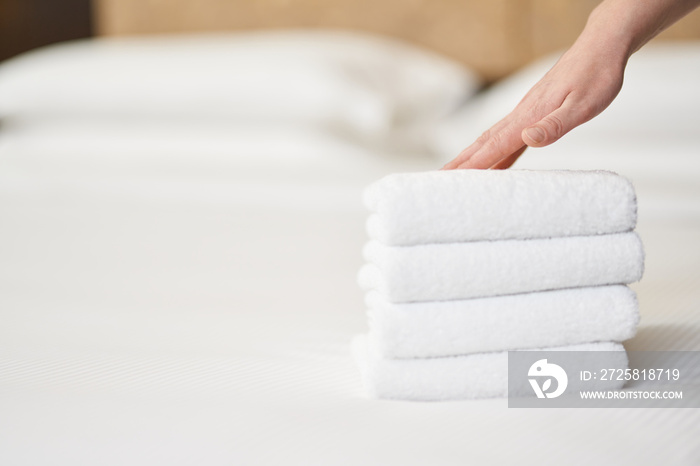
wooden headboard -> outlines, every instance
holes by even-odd
[[[498,79],[537,57],[570,45],[581,30],[590,12],[600,0],[94,0],[97,34],[111,36],[138,34],[244,30],[267,28],[340,28],[366,31],[395,37],[430,48],[472,66],[490,80]],[[661,36],[667,38],[700,38],[700,11],[696,11]]]

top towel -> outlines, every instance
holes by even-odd
[[[365,206],[374,213],[367,220],[367,232],[371,238],[390,246],[404,246],[435,243],[596,235],[626,232],[634,229],[637,217],[636,198],[633,186],[628,180],[612,172],[600,171],[535,171],[534,170],[458,170],[395,174],[389,175],[375,182],[364,191]]]

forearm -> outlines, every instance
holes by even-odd
[[[591,13],[585,28],[577,42],[604,44],[610,53],[619,53],[625,56],[625,60],[650,40],[694,9],[700,5],[700,0],[605,0]]]

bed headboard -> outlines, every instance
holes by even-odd
[[[391,36],[433,49],[470,65],[492,80],[499,78],[537,57],[570,45],[582,28],[590,12],[600,0],[93,0],[96,14],[96,28],[99,35],[113,36],[135,34],[241,30],[298,27],[355,29]],[[700,38],[700,11],[697,11],[661,35],[666,38]]]

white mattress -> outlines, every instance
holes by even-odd
[[[365,237],[360,191],[368,182],[388,172],[437,168],[439,162],[428,158],[394,159],[373,151],[363,152],[361,169],[349,157],[318,168],[317,164],[266,169],[248,163],[187,160],[170,164],[159,155],[127,163],[115,158],[59,148],[23,149],[36,143],[37,134],[0,147],[0,408],[0,464],[200,465],[295,464],[305,465],[622,464],[698,464],[700,419],[694,409],[628,409],[514,410],[502,399],[439,403],[365,400],[349,351],[350,337],[366,329],[362,296],[354,281]],[[639,177],[639,232],[647,248],[646,276],[637,286],[643,320],[638,335],[624,345],[629,350],[700,350],[700,218],[696,180],[688,181],[684,166],[664,163],[664,178]],[[593,147],[600,153],[625,146],[623,139]],[[311,151],[324,143],[310,136],[306,143]],[[689,144],[700,153],[699,134]],[[664,141],[668,154],[674,153],[673,141]]]

